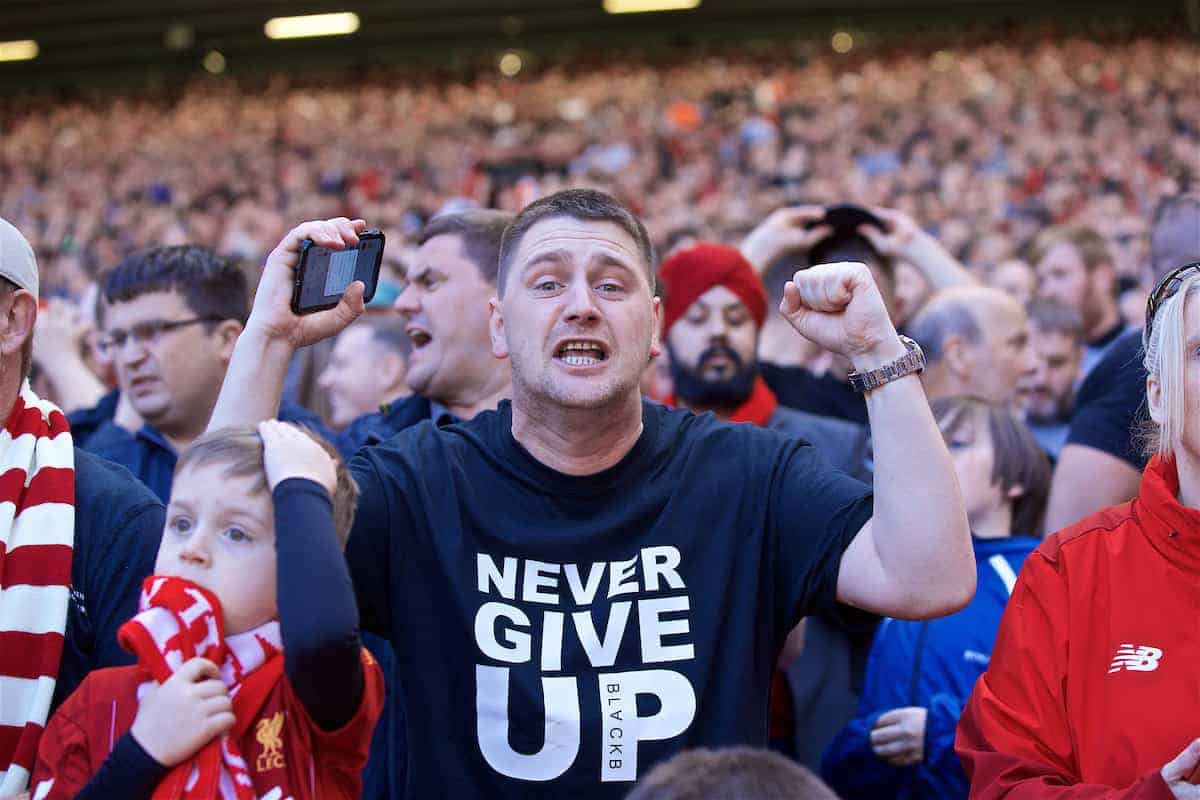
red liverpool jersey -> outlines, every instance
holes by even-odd
[[[1180,505],[1175,467],[1156,458],[1148,465],[1135,500],[1100,512],[1047,539],[1025,563],[1002,621],[989,669],[976,685],[959,725],[956,747],[972,783],[970,797],[977,800],[1036,798],[1110,800],[1170,800],[1173,796],[1158,772],[1200,734],[1200,510]]]
[[[361,771],[366,762],[373,732],[383,704],[384,688],[382,671],[367,651],[363,649],[364,693],[356,714],[346,725],[336,731],[323,731],[312,721],[284,675],[272,688],[255,720],[238,741],[257,795],[262,794],[261,786],[283,786],[294,800],[357,800],[361,794]],[[45,781],[54,780],[46,800],[70,800],[96,774],[120,737],[130,729],[138,709],[136,666],[101,669],[90,674],[54,714],[41,741],[31,784],[35,790]]]

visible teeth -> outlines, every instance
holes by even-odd
[[[595,364],[600,363],[600,359],[583,356],[569,355],[563,357],[563,361],[567,364],[573,366],[589,366]]]
[[[604,360],[604,352],[602,348],[594,343],[582,342],[568,342],[560,347],[559,352],[560,356],[566,358],[566,354],[571,353],[587,353],[591,360]]]

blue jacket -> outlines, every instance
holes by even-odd
[[[974,539],[977,568],[977,592],[966,608],[950,616],[928,621],[907,621],[885,618],[878,629],[868,661],[865,686],[855,717],[837,736],[826,751],[821,767],[823,777],[843,800],[949,800],[968,797],[968,782],[953,748],[957,722],[976,680],[986,670],[1004,608],[1025,557],[1041,543],[1031,536],[999,539]],[[898,769],[875,755],[868,738],[880,715],[896,708],[913,706],[928,708],[924,763]]]

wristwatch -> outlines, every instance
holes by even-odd
[[[876,389],[888,383],[908,375],[922,372],[926,365],[926,358],[920,346],[912,339],[903,335],[898,336],[907,349],[907,354],[889,363],[865,372],[851,371],[847,377],[852,388],[857,391],[863,393]]]

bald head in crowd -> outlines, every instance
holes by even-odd
[[[1017,388],[1036,368],[1036,360],[1030,343],[1028,318],[1023,308],[1005,292],[990,287],[972,286],[943,290],[934,296],[911,323],[909,333],[924,349],[928,363],[922,381],[930,401],[943,397],[970,394],[997,405],[1012,405],[1016,399]]]

